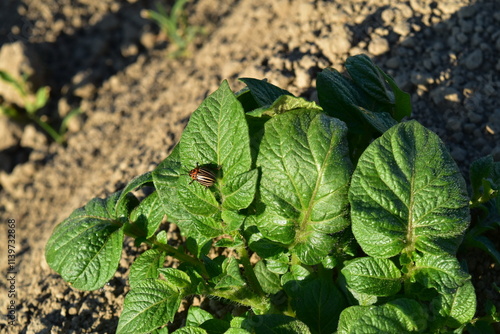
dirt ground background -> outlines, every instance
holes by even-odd
[[[162,160],[177,141],[190,115],[204,98],[226,78],[234,90],[243,88],[237,77],[267,78],[270,82],[308,99],[316,99],[315,79],[318,72],[329,65],[343,71],[342,65],[348,56],[363,53],[373,57],[374,62],[392,75],[403,89],[412,94],[414,118],[438,134],[446,144],[465,175],[473,159],[489,154],[500,162],[500,6],[497,1],[447,0],[438,1],[420,0],[399,1],[377,0],[300,1],[296,0],[197,0],[188,5],[190,24],[204,27],[206,34],[197,39],[189,59],[170,59],[166,56],[169,46],[155,24],[141,16],[142,9],[153,8],[153,0],[2,0],[0,4],[0,68],[14,72],[22,68],[32,68],[36,74],[32,85],[50,85],[51,103],[41,112],[55,125],[72,109],[78,107],[84,112],[70,123],[66,147],[51,142],[39,128],[0,118],[0,236],[0,333],[114,333],[127,289],[126,275],[129,264],[139,250],[127,247],[116,276],[101,291],[83,292],[74,290],[49,268],[44,259],[44,246],[55,225],[92,198],[104,196],[120,189],[135,176],[151,170]],[[482,253],[474,251],[465,255],[477,289],[479,313],[487,300],[492,300],[500,310],[500,297],[491,284],[500,285],[500,269]],[[6,275],[7,219],[16,220],[17,326],[7,326],[6,309],[8,303]],[[0,93],[6,101],[13,96],[1,85]],[[499,234],[497,230],[491,234],[499,249]]]

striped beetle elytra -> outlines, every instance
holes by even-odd
[[[202,185],[208,188],[209,187],[213,185],[216,181],[216,177],[214,173],[210,170],[204,167],[200,167],[197,162],[196,167],[197,168],[195,168],[189,171],[189,176],[190,176],[192,180],[190,184],[195,181],[199,182]]]

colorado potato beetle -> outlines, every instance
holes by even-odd
[[[199,167],[198,163],[197,163],[195,168],[189,171],[189,175],[192,179],[191,183],[190,184],[195,181],[199,182],[202,185],[208,188],[209,187],[213,185],[216,181],[216,177],[214,173],[210,170],[204,167]]]

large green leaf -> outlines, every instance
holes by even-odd
[[[131,212],[130,217],[130,221],[134,223],[143,232],[143,236],[147,238],[151,237],[157,230],[162,221],[165,214],[164,213],[162,204],[157,192],[155,191],[142,200],[140,204]]]
[[[339,318],[341,312],[347,305],[345,298],[339,290],[335,286],[331,279],[315,279],[302,284],[295,285],[296,289],[292,296],[292,306],[296,313],[297,318],[307,324],[312,333],[333,333],[337,328]]]
[[[400,290],[402,281],[400,270],[395,266],[393,262],[387,259],[380,259],[368,257],[353,259],[341,270],[346,279],[349,288],[359,293],[361,293],[376,296],[390,296],[395,294]]]
[[[184,131],[180,143],[180,160],[183,166],[194,168],[197,162],[201,165],[213,164],[222,169],[223,180],[229,179],[250,170],[251,161],[248,128],[241,105],[225,80],[219,89],[206,98],[192,115],[189,122]]]
[[[425,254],[424,256],[416,256],[415,266],[411,274],[412,274],[417,281],[427,288],[434,288],[442,294],[450,294],[455,292],[459,287],[463,286],[470,277],[465,271],[463,271],[456,257],[448,255],[441,255],[437,256],[429,254]]]
[[[115,193],[111,197],[104,199],[95,198],[81,208],[76,210],[66,219],[56,227],[46,246],[45,255],[47,262],[51,268],[60,274],[64,280],[72,284],[74,288],[85,290],[92,290],[102,287],[114,274],[118,266],[121,255],[123,238],[123,225],[126,221],[122,218],[117,218],[115,214],[115,207],[120,193]]]
[[[163,264],[165,260],[166,253],[158,249],[149,249],[143,253],[135,260],[130,269],[129,280],[129,284],[131,288],[138,286],[141,282],[147,279],[157,279],[159,275],[158,269],[163,267]]]
[[[380,306],[353,306],[346,309],[341,313],[338,330],[338,334],[386,333],[414,333],[421,332],[427,328],[427,315],[420,304],[413,300],[401,298]]]
[[[168,221],[177,224],[181,229],[182,233],[196,240],[200,246],[209,238],[220,235],[220,222],[216,221],[213,217],[190,213],[181,201],[181,195],[186,198],[187,207],[192,208],[193,211],[198,211],[189,200],[200,199],[200,197],[189,197],[189,192],[194,191],[198,193],[203,192],[209,192],[213,198],[213,194],[203,187],[196,187],[189,188],[188,179],[179,180],[183,171],[180,162],[180,157],[179,146],[176,146],[172,152],[152,173],[154,184],[162,203],[164,211],[167,216]],[[218,212],[215,208],[216,203],[213,202],[212,209],[208,204],[208,210],[213,209],[212,213]],[[181,186],[179,182],[183,182]],[[182,187],[182,191],[178,190]]]
[[[370,145],[360,158],[352,179],[349,195],[353,232],[358,242],[367,254],[376,257],[390,257],[403,252],[411,252],[415,250],[433,254],[455,253],[469,222],[469,214],[467,194],[464,181],[454,161],[437,135],[426,129],[414,120],[393,127]]]
[[[287,95],[293,96],[291,93],[272,84],[271,84],[265,80],[260,80],[252,78],[240,78],[239,80],[245,83],[248,87],[254,99],[260,107],[269,106],[275,102],[280,96]]]
[[[302,322],[297,319],[287,316],[279,314],[267,314],[265,315],[260,315],[249,317],[243,321],[243,326],[252,328],[255,334],[309,334],[311,333],[308,327]]]
[[[299,110],[278,115],[267,122],[257,162],[262,171],[261,188],[262,200],[266,207],[258,222],[259,229],[266,238],[285,244],[306,264],[315,264],[320,262],[332,248],[334,239],[329,235],[344,229],[348,224],[346,217],[347,203],[346,196],[348,183],[352,168],[348,155],[346,136],[347,130],[344,123],[316,111]]]
[[[220,191],[220,196],[216,197],[213,191],[191,180],[188,176],[181,176],[178,185],[178,198],[187,211],[193,215],[206,217],[198,219],[204,222],[208,218],[213,218],[215,224],[208,224],[214,228],[222,228],[220,218],[216,217],[223,210],[236,210],[244,208],[252,202],[256,189],[257,172],[249,172],[252,164],[251,158],[249,132],[243,109],[225,80],[219,89],[209,96],[192,115],[179,144],[180,150],[180,162],[188,169],[193,168],[198,164],[204,168],[209,168],[218,176],[215,185]],[[214,236],[212,232],[204,235]]]
[[[436,318],[441,322],[443,317],[445,323],[452,328],[457,328],[466,323],[470,322],[476,311],[476,295],[474,289],[474,287],[470,281],[466,281],[464,285],[455,290],[453,293],[447,294],[441,294],[433,301],[432,305],[434,308],[434,312],[440,315]]]
[[[125,299],[122,313],[120,317],[117,330],[117,334],[135,334],[148,333],[157,328],[169,322],[173,321],[175,315],[180,305],[181,297],[179,293],[172,289],[168,283],[164,281],[155,279],[147,279],[138,285],[128,293]]]

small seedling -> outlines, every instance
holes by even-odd
[[[193,112],[180,141],[168,157],[153,170],[134,179],[122,190],[104,199],[96,198],[74,212],[56,227],[46,247],[47,263],[76,289],[93,290],[101,287],[112,278],[119,264],[125,234],[150,247],[131,266],[129,280],[130,290],[125,299],[116,333],[167,332],[184,298],[199,294],[247,307],[247,313],[220,318],[198,307],[190,307],[183,327],[173,333],[458,333],[486,328],[500,316],[491,306],[486,317],[476,317],[476,294],[469,275],[455,255],[470,224],[470,206],[491,204],[489,211],[498,216],[500,208],[491,201],[498,195],[499,165],[490,159],[478,165],[482,172],[473,170],[473,196],[469,199],[465,181],[447,149],[437,135],[415,121],[401,121],[411,113],[410,97],[364,55],[348,58],[346,65],[349,78],[330,68],[319,73],[317,83],[319,104],[299,98],[265,81],[247,78],[241,79],[248,87],[234,94],[226,81]],[[169,224],[177,224],[185,240],[182,246],[173,247],[164,228],[159,228],[165,217]],[[155,187],[155,191],[140,201],[131,191],[146,185]],[[167,255],[181,262],[177,268],[163,267]],[[208,166],[218,166],[217,174]]]
[[[73,117],[81,113],[80,109],[73,109],[63,120],[60,128],[58,132],[38,115],[38,111],[45,107],[49,99],[50,93],[49,87],[45,86],[38,89],[34,94],[29,91],[27,81],[27,77],[23,74],[22,79],[17,80],[7,72],[0,70],[0,79],[9,84],[17,90],[22,98],[25,111],[24,113],[14,106],[5,104],[0,105],[0,112],[10,118],[21,120],[26,117],[38,125],[57,143],[62,144],[65,142],[64,134],[67,129],[67,122]]]
[[[152,20],[158,24],[161,30],[165,35],[170,43],[174,46],[174,50],[168,55],[173,58],[188,57],[189,55],[189,47],[197,35],[203,33],[203,28],[201,27],[189,25],[184,7],[189,0],[176,0],[169,13],[167,11],[165,7],[159,3],[156,3],[156,11],[152,10],[146,10],[144,16]]]

